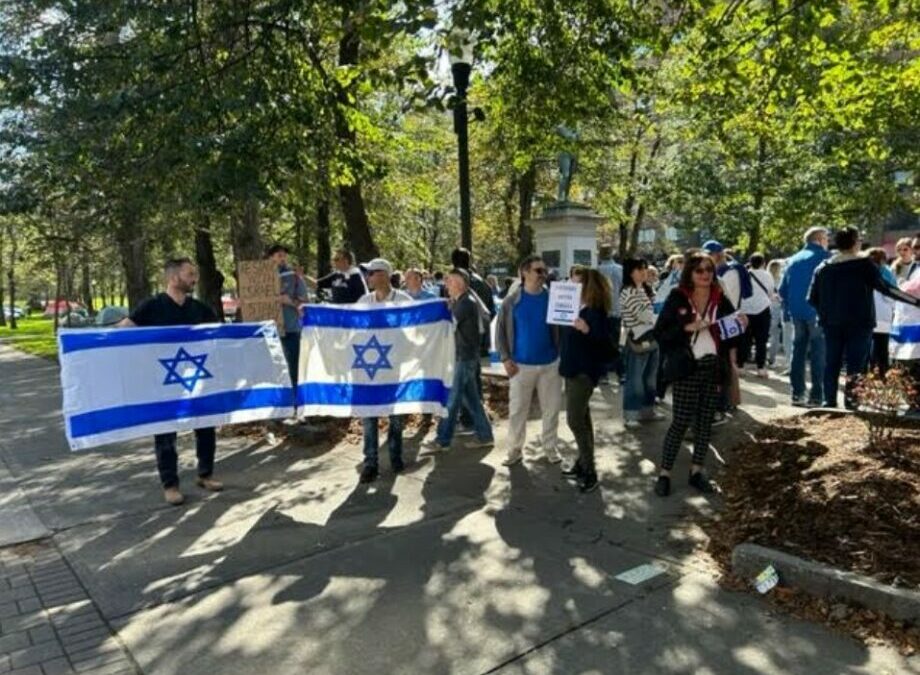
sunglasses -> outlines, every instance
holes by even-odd
[[[714,274],[714,268],[710,267],[699,267],[694,269],[694,273],[701,274]]]
[[[547,271],[546,268],[542,267],[540,268],[531,268],[530,271],[538,275],[543,276],[545,275]]]

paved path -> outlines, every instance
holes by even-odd
[[[699,552],[706,539],[696,523],[718,506],[677,481],[675,494],[663,501],[650,493],[664,423],[628,432],[621,425],[617,392],[607,389],[594,396],[602,489],[580,496],[533,448],[522,466],[502,468],[500,452],[457,448],[433,457],[416,457],[419,438],[407,439],[410,469],[394,481],[383,458],[381,479],[370,488],[356,484],[361,448],[346,443],[300,447],[268,444],[264,439],[220,438],[218,472],[229,488],[220,495],[206,495],[192,486],[193,454],[185,437],[182,470],[189,502],[181,509],[162,504],[149,440],[71,454],[62,437],[57,366],[0,347],[0,459],[51,536],[35,544],[4,549],[0,555],[0,673],[144,673],[162,675],[229,673],[693,673],[920,673],[920,665],[886,648],[868,648],[824,628],[776,614],[757,598],[718,589],[708,559]],[[717,432],[714,442],[728,462],[727,448],[758,420],[791,413],[781,382],[745,382],[746,411]],[[637,585],[616,579],[617,575],[652,562],[666,571]]]

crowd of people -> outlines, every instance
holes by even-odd
[[[448,273],[409,268],[402,274],[381,257],[359,266],[348,249],[334,252],[332,273],[317,279],[300,276],[289,267],[287,248],[276,244],[267,253],[278,265],[284,321],[282,343],[295,385],[300,344],[300,313],[311,288],[335,304],[402,303],[447,298],[454,321],[456,358],[446,415],[438,421],[435,436],[422,446],[425,453],[449,449],[460,426],[474,434],[467,446],[486,447],[494,444],[493,428],[482,402],[482,357],[495,351],[509,380],[509,425],[503,443],[505,467],[521,463],[527,438],[526,424],[535,393],[543,420],[539,447],[549,463],[562,464],[558,438],[559,415],[563,407],[579,453],[561,469],[585,493],[599,486],[594,455],[595,437],[589,401],[597,386],[621,384],[624,425],[630,429],[667,419],[660,406],[671,389],[671,422],[664,439],[654,491],[663,498],[671,493],[672,472],[686,434],[692,432],[693,451],[687,484],[706,494],[714,489],[704,470],[713,426],[723,422],[740,403],[740,378],[749,362],[755,377],[768,378],[782,350],[793,405],[837,407],[840,371],[846,365],[845,407],[855,407],[854,384],[871,365],[883,372],[889,367],[888,338],[894,301],[920,306],[920,294],[898,288],[920,277],[920,235],[899,242],[892,262],[879,247],[864,251],[860,231],[848,226],[833,233],[816,226],[803,233],[804,247],[789,258],[770,260],[756,252],[744,264],[717,240],[668,258],[660,270],[639,256],[616,262],[609,246],[601,246],[598,267],[573,266],[567,279],[581,284],[581,308],[573,325],[559,326],[547,322],[551,283],[558,274],[537,254],[522,260],[517,275],[500,283],[494,276],[480,277],[468,250],[455,248]],[[190,260],[178,258],[165,265],[167,291],[138,307],[124,325],[173,325],[214,321],[213,313],[191,296],[197,272]],[[176,471],[175,434],[156,437],[157,460],[167,502],[182,503]],[[370,483],[378,477],[378,419],[363,419],[364,463],[359,482]],[[214,450],[213,430],[198,430],[199,485],[213,491],[223,486],[212,478]],[[389,416],[387,444],[392,472],[403,471],[402,416]],[[916,378],[920,373],[920,360],[899,364]],[[812,384],[806,391],[806,361]]]

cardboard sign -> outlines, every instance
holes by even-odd
[[[254,261],[240,261],[238,275],[239,296],[241,301],[241,309],[243,320],[248,322],[272,320],[276,322],[280,333],[284,334],[284,328],[281,303],[279,298],[280,292],[280,282],[277,265],[271,260],[256,260]]]
[[[578,317],[581,303],[581,284],[569,282],[555,282],[550,285],[550,293],[547,316],[547,323],[551,324],[572,326]]]

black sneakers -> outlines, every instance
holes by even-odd
[[[592,473],[593,474],[584,475],[579,481],[578,489],[582,493],[590,493],[597,489],[599,483],[596,474]]]
[[[371,466],[365,465],[360,475],[359,482],[365,484],[373,482],[378,476],[378,468],[375,466]]]
[[[691,474],[688,481],[689,485],[697,489],[703,493],[711,493],[715,491],[715,489],[712,484],[704,474],[701,471]]]
[[[561,471],[562,475],[567,478],[576,478],[581,476],[583,472],[580,465],[577,460],[565,468],[564,466]]]
[[[656,495],[663,497],[669,496],[671,491],[671,482],[669,476],[660,475],[656,482],[654,490]]]

